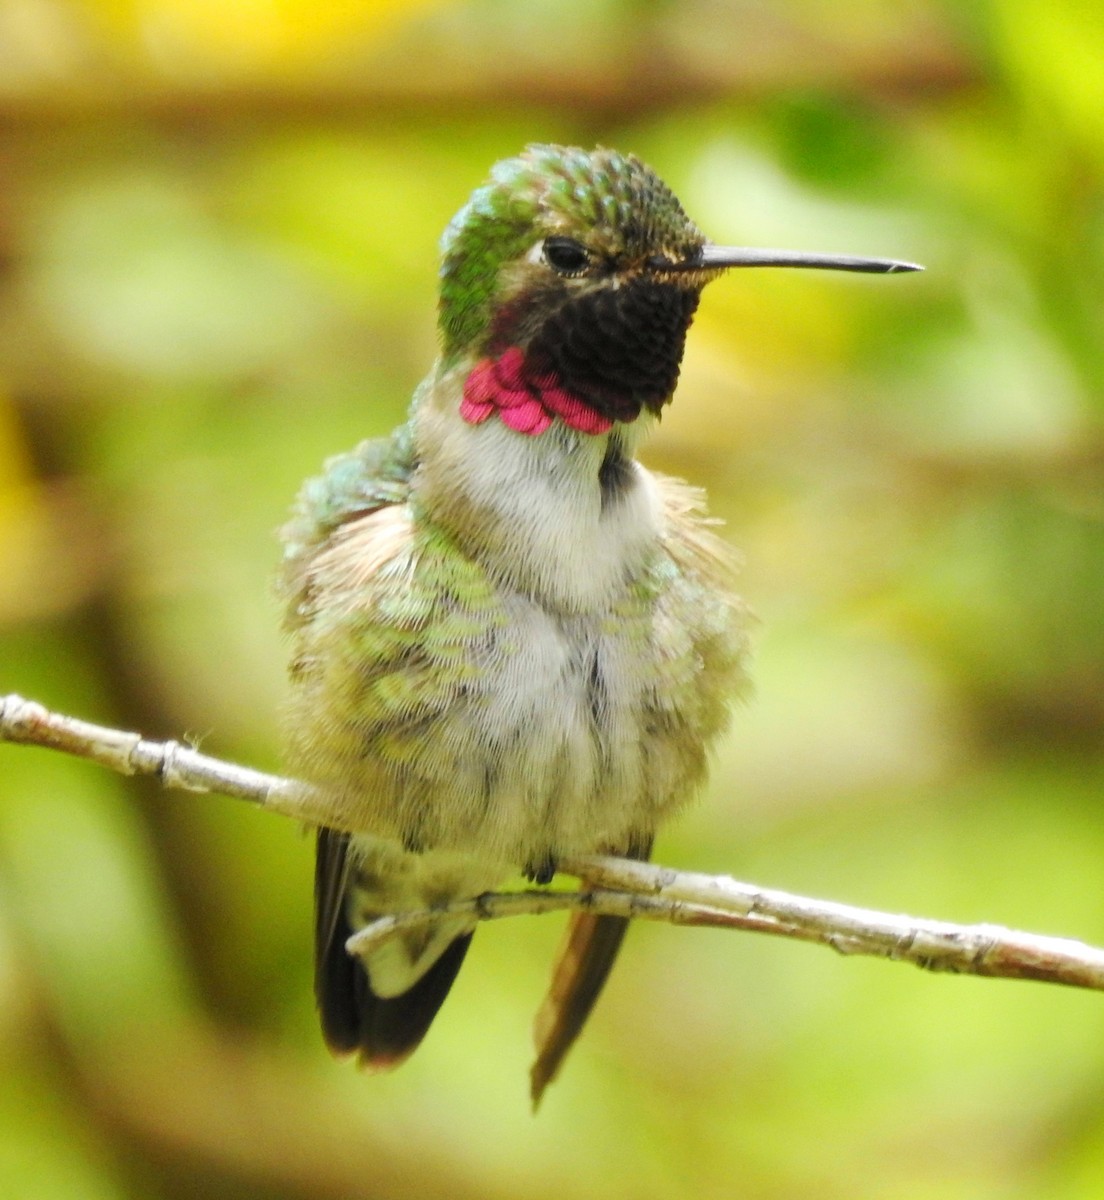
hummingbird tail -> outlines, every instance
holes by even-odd
[[[533,1031],[537,1055],[530,1072],[531,1101],[535,1112],[548,1085],[555,1078],[569,1050],[579,1035],[605,984],[629,926],[628,919],[577,913],[571,917],[555,962],[548,992],[535,1020]],[[651,840],[643,837],[624,852],[627,857],[645,861],[650,857]]]
[[[342,901],[347,875],[348,835],[329,829],[319,829],[316,866],[315,992],[324,1039],[334,1054],[357,1053],[362,1066],[383,1070],[398,1066],[418,1047],[452,986],[471,941],[471,932],[459,934],[407,990],[396,996],[380,996],[373,989],[364,965],[346,952],[345,944],[352,931]]]
[[[388,1069],[399,1066],[420,1044],[449,991],[466,954],[472,935],[466,934],[456,938],[412,988],[397,997],[380,997],[373,990],[364,967],[345,952],[344,938],[335,942],[319,965],[316,990],[324,1038],[332,1051],[339,1054],[357,1052],[362,1067]]]
[[[556,1076],[568,1051],[580,1033],[607,979],[630,923],[624,918],[575,913],[571,918],[555,964],[549,990],[534,1023],[534,1039],[538,1053],[530,1072],[531,1098],[535,1112],[547,1086]]]

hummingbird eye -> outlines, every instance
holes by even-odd
[[[566,276],[572,276],[580,274],[586,270],[590,264],[590,255],[586,247],[573,239],[562,237],[548,237],[543,244],[543,258],[548,265],[559,274]]]

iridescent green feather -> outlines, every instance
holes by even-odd
[[[285,625],[293,630],[302,620],[301,607],[304,601],[305,569],[312,557],[338,528],[355,517],[369,513],[387,505],[406,502],[410,494],[410,478],[416,464],[412,427],[407,423],[395,430],[390,437],[363,442],[353,450],[326,460],[321,474],[306,481],[297,498],[290,518],[280,532],[284,550],[276,591],[286,604]]]
[[[347,456],[332,460],[323,475],[306,486],[304,503],[320,499],[318,519],[300,511],[287,531],[288,557],[283,586],[290,604],[288,624],[296,634],[293,699],[287,722],[291,763],[307,778],[335,793],[361,793],[365,804],[375,801],[364,786],[366,769],[392,771],[427,763],[426,725],[451,707],[478,677],[481,641],[504,622],[501,600],[482,566],[463,554],[448,535],[428,520],[413,521],[407,506],[411,457],[389,443],[369,443]],[[408,536],[368,579],[357,570],[357,542],[343,548],[342,539],[357,528],[349,524],[386,506],[399,503]],[[398,803],[373,822],[378,831],[415,839],[417,817]],[[382,468],[378,474],[365,475],[366,468]]]
[[[519,257],[543,235],[584,230],[597,245],[629,256],[667,251],[680,256],[705,240],[667,185],[636,157],[605,149],[588,152],[552,145],[533,144],[519,156],[497,163],[489,182],[476,191],[447,227],[441,241],[439,320],[447,362],[471,347],[491,329],[501,267]]]

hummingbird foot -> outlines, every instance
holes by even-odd
[[[535,885],[544,886],[551,882],[557,871],[557,862],[554,856],[550,853],[537,862],[531,862],[526,865],[523,871],[524,877]]]

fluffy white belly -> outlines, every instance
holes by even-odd
[[[425,758],[418,773],[434,784],[434,795],[424,797],[417,841],[427,847],[473,848],[483,857],[535,868],[551,855],[627,849],[630,835],[655,802],[643,774],[645,691],[652,663],[650,642],[637,621],[618,621],[612,614],[569,617],[548,612],[532,601],[515,595],[505,602],[506,621],[475,648],[476,679],[426,733]]]

